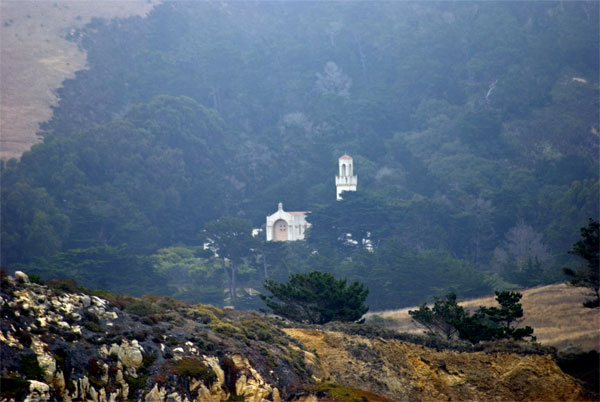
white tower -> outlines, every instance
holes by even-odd
[[[339,158],[338,162],[339,166],[339,175],[335,177],[336,183],[336,200],[342,200],[341,193],[344,191],[357,191],[357,176],[353,174],[353,158],[347,155],[344,155]]]

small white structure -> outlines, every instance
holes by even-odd
[[[353,160],[350,156],[345,154],[339,158],[338,162],[339,168],[339,175],[335,177],[336,185],[336,199],[341,200],[342,198],[341,193],[344,191],[357,191],[357,176],[353,174]]]
[[[306,220],[306,214],[309,212],[299,211],[287,212],[283,210],[283,206],[281,202],[278,205],[278,211],[271,215],[266,217],[266,241],[289,241],[304,240],[305,231],[310,225]]]

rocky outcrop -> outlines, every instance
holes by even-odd
[[[331,331],[296,329],[287,329],[287,333],[301,341],[307,349],[315,351],[318,356],[318,365],[313,363],[315,375],[323,379],[344,385],[362,388],[390,397],[395,401],[438,401],[443,400],[488,401],[496,400],[503,401],[525,400],[544,401],[573,401],[586,400],[582,388],[570,377],[563,373],[549,355],[522,355],[502,353],[439,351],[393,339],[370,338]],[[314,356],[311,352],[307,357],[308,362],[314,362]]]
[[[146,300],[127,298],[110,301],[90,294],[59,291],[31,282],[25,273],[19,273],[15,278],[3,277],[0,299],[2,318],[0,325],[0,345],[2,356],[2,401],[87,400],[102,402],[122,400],[216,402],[233,398],[250,402],[281,401],[279,386],[297,388],[310,379],[309,373],[296,369],[288,345],[291,341],[278,328],[260,322],[256,313],[225,312],[211,307],[185,305],[170,299],[150,298]],[[259,339],[262,335],[267,340],[279,340],[273,344]],[[259,336],[247,328],[255,328],[262,331]]]
[[[20,273],[16,278],[4,277],[0,289],[0,351],[2,355],[2,401],[44,401],[48,400],[110,402],[129,400],[152,402],[216,402],[231,400],[251,402],[383,401],[493,400],[585,400],[580,387],[558,368],[550,356],[439,351],[393,339],[348,335],[340,332],[309,329],[280,329],[276,320],[257,313],[218,309],[210,306],[184,304],[168,298],[146,297],[141,299],[107,294],[105,298],[75,290],[56,290],[31,282],[25,273]]]

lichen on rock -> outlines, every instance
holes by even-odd
[[[253,402],[366,400],[372,402],[452,399],[457,400],[527,399],[548,400],[577,400],[585,398],[580,386],[562,372],[549,356],[502,353],[462,353],[446,350],[439,351],[393,339],[351,335],[341,332],[312,329],[281,329],[276,321],[259,313],[220,309],[209,306],[191,306],[158,297],[146,297],[142,299],[107,297],[55,290],[23,279],[10,278],[0,288],[0,302],[3,316],[0,322],[0,350],[3,362],[3,382],[22,377],[30,383],[19,382],[24,397],[30,402],[51,400],[113,402],[124,400],[155,402],[220,402],[226,400]],[[127,303],[138,305],[135,309],[127,309]],[[152,313],[146,316],[139,306]],[[24,364],[32,366],[26,371]]]

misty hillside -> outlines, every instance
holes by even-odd
[[[2,163],[2,266],[48,277],[72,277],[83,285],[136,295],[152,293],[193,301],[247,308],[261,306],[256,296],[266,278],[282,281],[290,274],[317,269],[362,282],[371,290],[368,303],[372,310],[415,305],[452,290],[462,297],[491,294],[494,289],[528,287],[562,280],[560,266],[577,263],[567,253],[590,218],[598,218],[599,193],[598,176],[599,129],[598,2],[170,2],[157,6],[146,18],[94,20],[68,37],[87,51],[89,68],[63,83],[52,118],[41,126],[44,141],[19,159]],[[311,211],[307,219],[312,225],[306,242],[272,243],[250,235],[280,203],[289,211]],[[339,155],[353,155],[359,190],[336,202],[334,178]],[[235,248],[217,242],[222,233],[237,233]],[[205,244],[220,251],[216,256]]]

